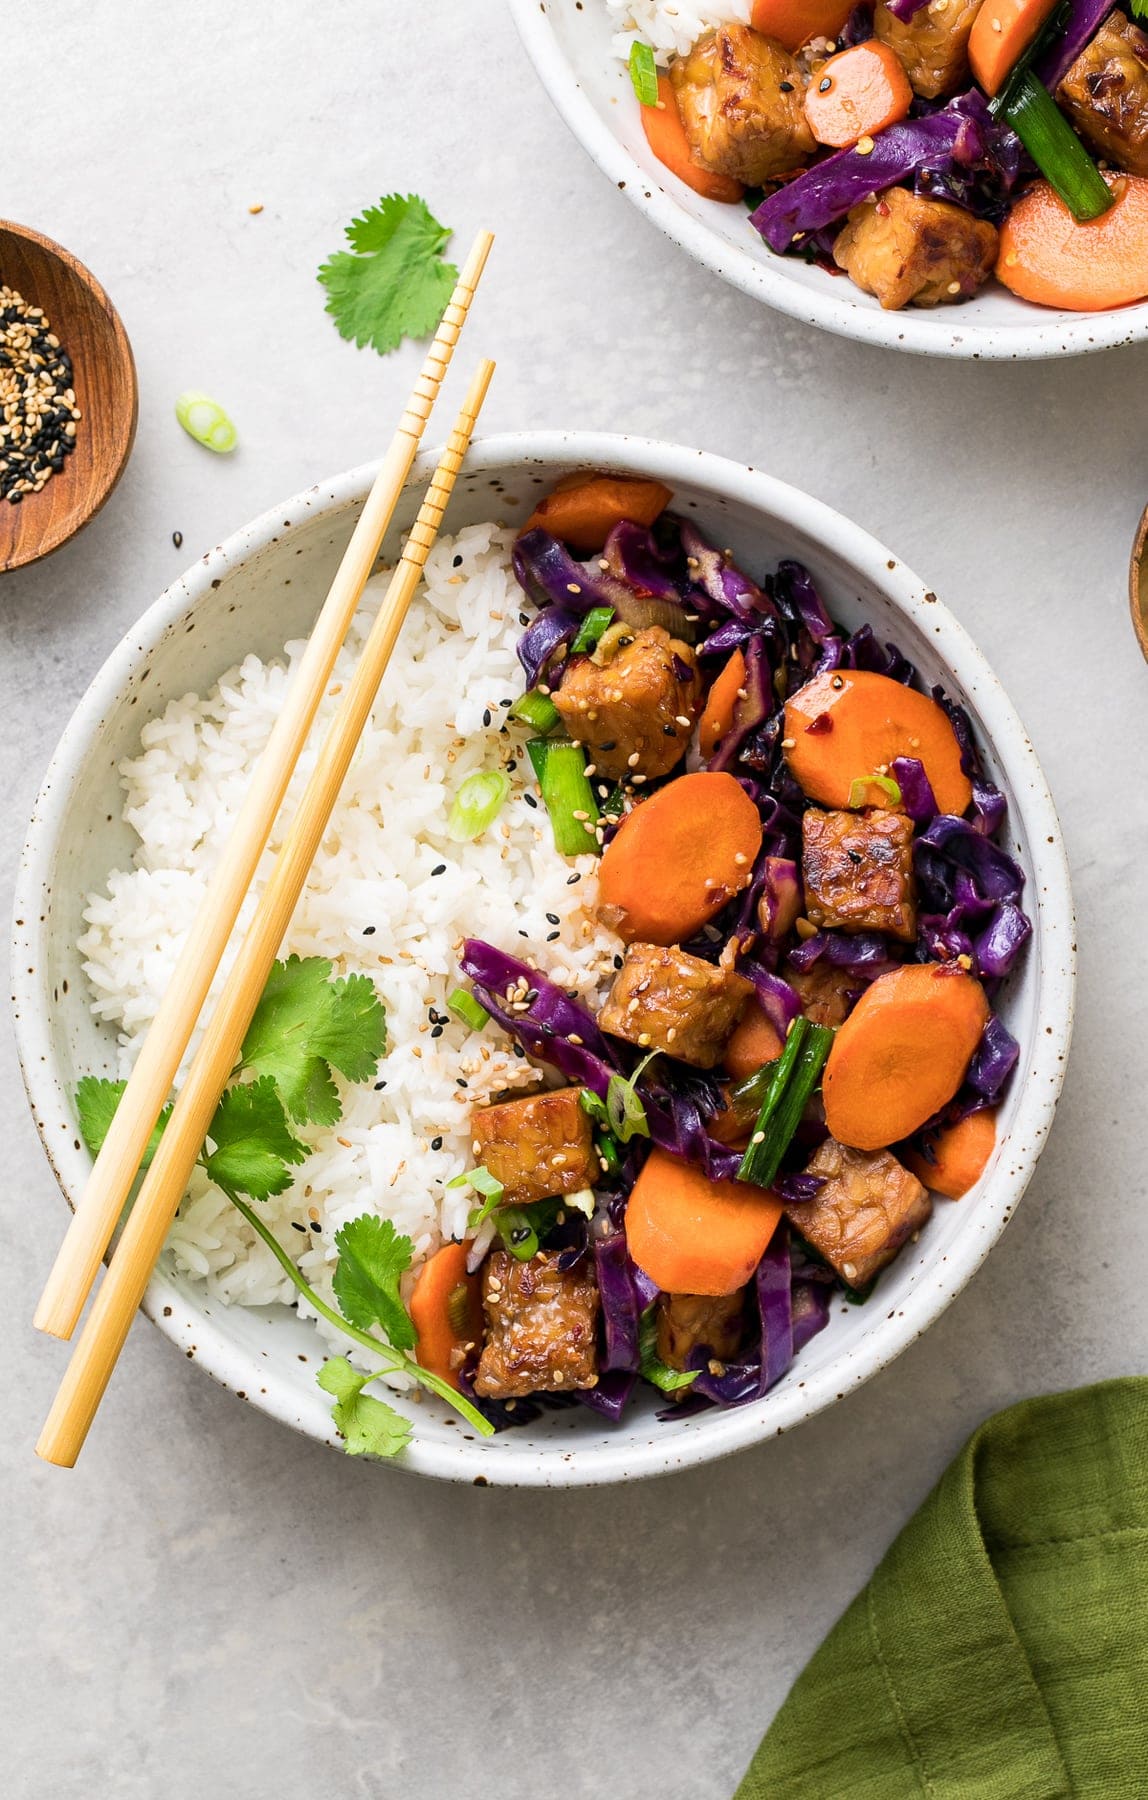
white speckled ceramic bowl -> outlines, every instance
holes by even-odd
[[[969,359],[1022,360],[1084,353],[1148,338],[1148,303],[1089,314],[1047,309],[1019,300],[993,281],[972,301],[956,306],[886,312],[846,278],[770,252],[750,225],[745,207],[707,201],[670,174],[648,149],[627,67],[610,53],[611,23],[602,0],[509,0],[520,34],[543,84],[570,129],[609,179],[669,238],[706,267],[782,313],[860,341],[926,354]]]
[[[808,562],[834,613],[850,627],[868,619],[971,710],[992,774],[1010,798],[1009,843],[1026,868],[1036,935],[1002,1010],[1022,1049],[993,1160],[977,1189],[958,1205],[940,1201],[932,1223],[882,1278],[879,1301],[862,1308],[836,1304],[829,1327],[803,1351],[786,1377],[756,1406],[657,1423],[652,1397],[612,1430],[583,1408],[554,1413],[538,1424],[483,1441],[433,1403],[411,1408],[417,1432],[403,1465],[422,1474],[465,1481],[563,1486],[624,1480],[705,1462],[781,1432],[828,1406],[890,1362],[933,1321],[981,1264],[1024,1191],[1051,1123],[1068,1051],[1074,983],[1073,924],[1068,873],[1054,807],[1025,731],[983,657],[932,592],[878,543],[826,506],[771,478],[704,453],[630,438],[570,433],[524,433],[476,443],[460,478],[447,525],[526,517],[539,493],[572,468],[601,466],[659,477],[674,490],[676,504],[755,573],[790,555]],[[19,879],[13,964],[17,1038],[29,1097],[46,1150],[65,1196],[73,1204],[89,1169],[68,1099],[79,1076],[113,1069],[113,1039],[91,1016],[76,946],[83,895],[132,854],[133,835],[121,821],[117,765],[136,750],[142,723],[172,698],[208,685],[249,650],[267,658],[308,629],[374,471],[362,467],[324,483],[264,515],[204,557],[160,598],[108,658],[63,735],[37,801]],[[218,1380],[275,1417],[330,1445],[337,1443],[325,1396],[314,1386],[321,1340],[288,1309],[252,1311],[216,1305],[196,1286],[158,1272],[146,1296],[146,1314]],[[400,508],[398,526],[409,524],[434,459],[427,455]]]

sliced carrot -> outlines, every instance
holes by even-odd
[[[969,61],[976,80],[990,96],[995,96],[1020,57],[1033,41],[1060,0],[984,0],[972,27],[968,42]]]
[[[599,871],[599,912],[627,942],[640,941],[664,946],[683,942],[704,926],[736,894],[748,884],[763,836],[758,810],[738,781],[729,773],[702,771],[678,777],[635,808],[624,820],[603,855]]]
[[[823,1093],[826,1121],[831,1135],[844,1145],[865,1151],[883,1148],[910,1136],[951,1100],[961,1084],[990,1012],[980,982],[954,965],[907,964],[873,981],[837,1032],[824,1070]]]
[[[708,761],[722,739],[732,727],[739,692],[744,686],[746,678],[746,662],[742,649],[735,649],[711,686],[699,723],[699,748],[702,758]]]
[[[715,1296],[733,1293],[750,1279],[776,1228],[783,1208],[770,1192],[747,1183],[712,1181],[700,1168],[655,1147],[648,1158],[632,1190],[626,1209],[625,1224],[629,1252],[640,1269],[664,1292]]]
[[[867,134],[873,136],[908,115],[914,93],[899,57],[889,46],[873,38],[829,58],[814,74],[804,98],[804,112],[811,131],[820,143],[834,147],[850,147]]]
[[[754,29],[782,44],[788,50],[795,52],[812,37],[835,39],[840,35],[853,8],[847,0],[797,0],[754,0],[750,21]]]
[[[807,796],[833,808],[848,808],[853,782],[885,769],[895,757],[917,758],[923,764],[941,812],[962,815],[973,797],[970,782],[962,770],[960,748],[947,713],[932,699],[885,676],[864,671],[839,670],[823,674],[799,689],[786,706],[785,733],[788,765]]]
[[[466,1264],[469,1247],[468,1243],[446,1243],[421,1266],[416,1277],[408,1309],[417,1334],[415,1356],[420,1365],[458,1389],[458,1371],[469,1347],[482,1345],[483,1321],[478,1275],[467,1275]]]
[[[550,494],[540,501],[521,530],[541,526],[574,548],[587,552],[601,549],[614,526],[626,519],[650,527],[672,499],[672,491],[657,480],[581,472],[562,479]]]
[[[1016,295],[1041,305],[1081,312],[1105,310],[1148,299],[1148,176],[1106,175],[1116,197],[1111,208],[1094,220],[1078,223],[1046,181],[1036,181],[1019,197],[1001,226],[999,254],[995,272],[999,280]]]
[[[675,175],[703,197],[719,202],[734,203],[740,201],[744,192],[743,185],[731,177],[704,169],[694,161],[678,107],[676,94],[667,74],[658,74],[658,101],[656,105],[641,107],[641,118],[647,141],[655,156]]]
[[[983,1173],[996,1143],[995,1111],[986,1109],[974,1113],[928,1137],[934,1161],[914,1151],[901,1151],[901,1159],[927,1187],[952,1199],[959,1199],[973,1187]]]
[[[785,1045],[782,1038],[758,1001],[751,998],[736,1029],[727,1043],[722,1060],[727,1072],[737,1081],[754,1074],[766,1064],[779,1057]]]

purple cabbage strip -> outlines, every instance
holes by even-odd
[[[970,717],[964,708],[949,698],[942,686],[934,686],[931,691],[932,697],[944,710],[949,718],[961,752],[961,767],[973,787],[973,825],[983,836],[994,837],[1005,821],[1008,806],[1004,796],[985,776]]]
[[[542,527],[534,527],[516,540],[512,556],[513,570],[518,583],[533,603],[541,607],[551,604],[562,606],[583,616],[595,607],[616,605],[619,596],[630,592],[626,585],[601,570],[596,560],[586,563],[579,562],[560,541]]]
[[[613,1370],[601,1375],[596,1386],[591,1389],[577,1390],[573,1397],[579,1403],[604,1417],[611,1423],[619,1422],[638,1379],[635,1373],[624,1370]]]
[[[540,611],[518,641],[516,652],[525,673],[528,687],[533,688],[537,683],[544,665],[559,645],[566,643],[575,636],[582,622],[581,615],[564,606],[550,605]]]
[[[792,1203],[803,1203],[815,1198],[825,1184],[826,1178],[805,1172],[797,1172],[777,1176],[772,1185],[772,1191],[783,1200]]]
[[[792,1342],[795,1356],[813,1337],[829,1323],[830,1288],[821,1282],[794,1281],[792,1292]]]
[[[616,1231],[593,1239],[595,1267],[602,1308],[605,1343],[605,1354],[602,1365],[604,1371],[636,1371],[639,1366],[639,1339],[641,1306],[634,1280],[635,1267],[629,1253],[624,1232]]]
[[[1053,94],[1073,63],[1095,35],[1113,7],[1114,0],[1073,0],[1064,32],[1034,64],[1033,72],[1048,90]]]
[[[1015,964],[1018,954],[1033,932],[1031,921],[1021,908],[1011,901],[1004,901],[996,908],[990,923],[973,941],[973,954],[976,965],[982,976],[1001,979],[1008,974]]]
[[[898,966],[900,958],[895,955],[889,941],[883,935],[873,932],[850,934],[822,931],[792,947],[789,953],[789,963],[803,973],[817,963],[823,961],[856,977],[859,983],[865,985]]]
[[[914,824],[926,824],[936,817],[938,809],[932,787],[922,763],[916,758],[897,757],[891,762],[890,771],[900,788],[905,811]]]
[[[790,1025],[802,1010],[801,997],[793,987],[781,977],[768,970],[756,959],[746,958],[739,963],[739,972],[753,982],[757,1001],[780,1037],[785,1038]]]
[[[710,613],[715,608],[757,628],[763,628],[781,642],[780,615],[770,596],[732,563],[724,553],[712,546],[690,522],[682,520],[680,524],[681,546],[686,557],[691,581],[691,593],[711,602]],[[698,610],[705,610],[699,600]]]
[[[979,830],[976,822],[939,814],[914,842],[914,860],[921,903],[918,918],[919,939],[927,955],[942,960],[963,955],[970,958],[978,976],[999,980],[1010,973],[1031,933],[1031,923],[1020,904],[1025,878],[1021,867],[1009,853]]]
[[[548,979],[513,956],[479,939],[466,939],[459,965],[473,983],[479,1000],[502,1027],[531,1054],[557,1068],[573,1085],[586,1086],[604,1099],[611,1074],[617,1070],[616,1061],[592,1014]],[[506,993],[524,978],[533,997],[525,1012],[510,1012],[505,1004]],[[581,1046],[568,1042],[571,1032],[582,1039]]]
[[[776,706],[772,683],[772,672],[766,646],[759,632],[745,643],[746,676],[742,691],[745,697],[735,702],[733,723],[706,766],[709,770],[721,771],[730,770],[737,761],[748,737],[766,723]]]
[[[839,37],[839,42],[842,48],[849,48],[870,40],[874,34],[872,5],[863,3],[855,6],[848,19]],[[926,4],[928,0],[920,0],[920,4]]]
[[[835,634],[835,627],[818,592],[810,572],[803,564],[791,559],[784,559],[779,563],[775,579],[774,592],[777,603],[784,617],[793,624],[804,627],[815,643],[820,644]]]
[[[907,23],[911,22],[916,13],[929,4],[929,0],[887,0],[887,9],[900,23]]]
[[[750,1354],[724,1366],[724,1372],[716,1376],[709,1369],[710,1354],[703,1345],[690,1353],[687,1366],[701,1370],[692,1391],[722,1407],[741,1405],[761,1398],[786,1372],[794,1356],[791,1270],[787,1228],[783,1225],[775,1233],[758,1266],[753,1285],[758,1319],[758,1342]]]
[[[972,879],[980,896],[989,901],[1018,901],[1023,890],[1025,876],[1016,861],[1000,846],[977,831],[969,821],[941,813],[917,839],[914,847],[918,876],[948,898],[947,904],[951,905],[956,895],[955,881],[961,872],[966,872]],[[942,906],[931,910],[946,910]]]
[[[767,941],[774,944],[792,928],[792,921],[800,912],[804,903],[803,889],[798,863],[790,857],[767,855],[761,861],[759,890],[755,898],[759,923]]]
[[[1019,1046],[1000,1019],[994,1015],[987,1022],[979,1045],[975,1052],[966,1075],[966,1084],[985,1101],[997,1101],[1019,1058]]]
[[[751,216],[751,222],[775,252],[786,253],[797,235],[817,231],[844,217],[852,207],[929,167],[946,173],[954,164],[968,169],[989,159],[994,127],[982,100],[980,116],[963,95],[964,106],[954,102],[929,116],[902,120],[879,132],[868,155],[854,149],[844,149],[816,164],[766,198]]]
[[[688,587],[684,561],[679,544],[664,548],[649,529],[628,520],[622,520],[611,531],[601,557],[608,565],[607,572],[637,595],[652,597],[681,604]]]

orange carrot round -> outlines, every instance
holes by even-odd
[[[1020,57],[1033,41],[1058,3],[1058,0],[985,0],[973,24],[968,43],[969,62],[976,80],[989,95],[995,96]]]
[[[933,1161],[915,1151],[901,1152],[901,1159],[929,1189],[953,1199],[959,1199],[973,1187],[982,1175],[995,1146],[996,1138],[995,1111],[986,1109],[971,1114],[954,1124],[930,1135],[928,1141],[934,1157]]]
[[[900,59],[889,46],[873,38],[829,58],[815,73],[805,94],[804,111],[811,131],[820,143],[834,147],[851,147],[864,135],[875,135],[908,114],[914,94]]]
[[[1046,181],[1035,181],[1017,200],[1001,226],[996,276],[1005,286],[1020,297],[1045,306],[1080,312],[1105,310],[1148,299],[1148,177],[1106,175],[1116,197],[1112,207],[1093,221],[1077,222]]]
[[[657,480],[604,474],[577,473],[559,480],[553,491],[538,503],[522,531],[541,526],[577,550],[590,552],[601,549],[614,526],[626,519],[650,527],[672,499],[672,491]]]
[[[751,998],[738,1025],[727,1043],[723,1057],[724,1067],[735,1080],[741,1080],[755,1073],[765,1065],[779,1057],[784,1047],[784,1041],[758,1001]]]
[[[640,1269],[664,1292],[716,1296],[734,1293],[750,1279],[780,1220],[782,1205],[771,1193],[750,1184],[712,1181],[701,1169],[656,1147],[647,1159],[627,1203],[625,1226],[629,1252]]]
[[[779,42],[788,50],[795,52],[812,37],[838,38],[853,8],[849,0],[754,0],[750,23],[754,29]]]
[[[832,1136],[848,1147],[864,1150],[882,1149],[911,1135],[951,1100],[961,1084],[990,1012],[980,982],[953,964],[906,964],[874,981],[836,1033],[824,1071],[823,1094],[826,1122]]]
[[[418,1270],[408,1308],[416,1331],[415,1357],[421,1366],[458,1389],[458,1370],[469,1346],[482,1345],[483,1321],[478,1275],[467,1275],[466,1265],[469,1243],[446,1243]]]
[[[797,691],[785,708],[785,737],[789,767],[807,796],[829,807],[848,808],[853,782],[887,768],[895,757],[915,758],[923,764],[941,812],[963,815],[972,798],[971,784],[962,769],[960,749],[949,718],[934,700],[885,676],[864,671],[837,670],[820,675]]]
[[[762,826],[755,806],[738,781],[729,773],[703,771],[678,777],[635,808],[623,821],[602,857],[599,872],[599,911],[625,940],[664,945],[681,943],[703,927],[731,898],[748,884],[762,840]]]
[[[699,748],[702,758],[708,762],[721,740],[732,729],[739,691],[743,689],[746,678],[746,662],[742,649],[734,650],[711,686],[699,723]]]
[[[744,192],[743,185],[731,177],[704,169],[693,160],[673,87],[667,75],[658,74],[658,101],[656,105],[640,107],[642,124],[649,145],[654,154],[671,172],[704,198],[731,204],[740,201]]]

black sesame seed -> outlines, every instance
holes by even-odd
[[[783,93],[790,93],[794,91],[794,84],[787,81],[782,81],[779,85],[780,91]]]
[[[617,746],[616,741],[603,742],[595,748],[600,752],[609,752],[614,750]]]
[[[301,1233],[305,1234],[306,1230],[304,1225],[297,1221],[291,1221],[292,1227],[294,1229]]]
[[[310,1226],[311,1231],[317,1234],[321,1233],[322,1228],[320,1223],[316,1221],[311,1221]]]
[[[442,1135],[434,1137],[431,1141],[431,1148],[434,1152],[442,1149],[443,1141]]]
[[[560,936],[560,931],[554,931],[546,935],[546,942],[553,942],[558,940]]]
[[[548,911],[545,916],[548,922],[553,925],[558,925],[560,922],[558,915]]]
[[[432,1029],[430,1035],[432,1039],[439,1039],[443,1034],[444,1027],[440,1024],[436,1024]]]
[[[452,567],[456,568],[456,569],[462,566],[463,558],[460,554],[456,554],[452,560]]]
[[[183,540],[183,535],[181,531],[177,530],[172,533],[172,541],[175,548],[182,548]],[[53,460],[52,467],[57,471],[63,468],[63,458],[58,458]]]
[[[516,771],[518,765],[516,759],[510,759],[505,766],[507,773],[512,773]]]
[[[492,715],[490,709],[486,708],[483,713],[482,720],[484,727],[489,728],[492,722]]]
[[[446,871],[447,865],[442,863],[433,868],[431,872],[431,877],[437,877]]]
[[[832,79],[828,77],[824,77],[819,83],[818,92],[823,93],[830,91],[832,84]]]
[[[386,1088],[387,1084],[386,1079],[381,1079],[374,1084],[374,1091],[378,1092]]]
[[[508,709],[514,704],[510,698],[503,698],[499,703],[501,708]]]
[[[573,885],[579,882],[581,878],[580,872],[573,872],[567,879],[567,885]]]
[[[615,955],[613,961],[615,969],[622,970],[624,958],[620,955]]]
[[[363,928],[362,935],[367,936],[374,935],[377,929],[373,924]]]
[[[528,806],[535,809],[537,808],[537,801],[534,796],[527,792],[523,797]]]

